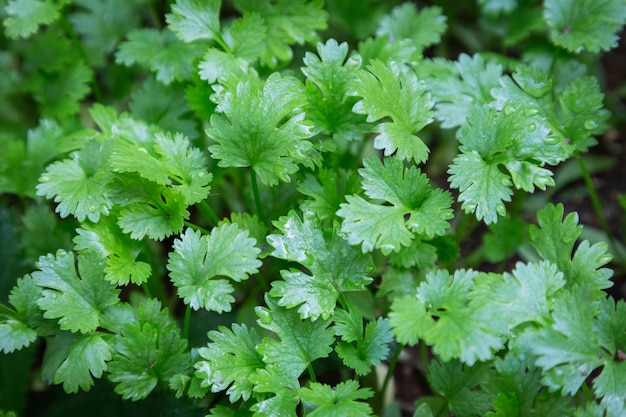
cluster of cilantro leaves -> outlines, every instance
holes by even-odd
[[[425,58],[425,51],[438,48],[450,24],[443,8],[405,3],[360,16],[361,2],[345,1],[345,7],[316,0],[176,0],[170,4],[147,0],[9,0],[1,3],[6,50],[0,53],[0,104],[17,103],[2,119],[13,127],[0,135],[0,191],[23,207],[0,210],[4,236],[21,240],[23,264],[5,268],[18,279],[6,299],[0,299],[0,353],[26,353],[25,367],[34,360],[37,345],[43,350],[39,378],[70,393],[89,391],[104,377],[124,400],[140,401],[157,394],[190,400],[197,412],[214,416],[349,416],[396,415],[383,399],[396,362],[406,346],[420,345],[435,357],[421,362],[433,395],[415,406],[414,416],[433,417],[447,411],[457,416],[541,415],[591,417],[626,414],[626,303],[606,296],[612,274],[607,244],[583,241],[576,213],[565,214],[563,205],[550,204],[536,213],[536,226],[519,220],[518,196],[555,185],[552,167],[587,151],[610,124],[601,87],[592,71],[599,53],[615,48],[618,32],[626,22],[626,5],[619,0],[478,1],[485,24],[504,33],[503,47],[543,42],[513,58],[491,53]],[[519,261],[510,272],[488,273],[464,264],[460,252],[461,220],[472,218],[490,227],[484,241],[490,259],[505,260],[526,238],[534,256]],[[438,146],[451,138],[457,151],[447,162],[448,184],[435,183],[428,174]],[[332,36],[332,28],[354,33],[350,44]],[[213,326],[197,335],[192,326],[209,316]],[[339,367],[337,383],[320,382],[322,376]]]

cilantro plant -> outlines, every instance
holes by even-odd
[[[599,137],[614,126],[599,67],[601,55],[616,47],[626,16],[623,0],[439,1],[422,7],[406,2],[291,0],[134,0],[4,0],[1,4],[0,99],[0,252],[3,263],[0,296],[0,415],[54,416],[61,413],[198,415],[221,416],[548,416],[609,417],[626,415],[626,302],[610,294],[615,270],[623,273],[623,249],[605,217],[586,162]],[[591,240],[574,212],[554,199],[535,204],[560,183],[558,172],[575,162],[605,238]],[[397,366],[411,369],[422,394],[401,402]]]

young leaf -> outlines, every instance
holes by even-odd
[[[347,380],[334,387],[318,383],[312,383],[310,386],[301,388],[299,393],[303,401],[312,404],[315,409],[306,415],[313,417],[341,417],[345,416],[358,417],[368,417],[373,415],[373,411],[369,404],[357,401],[367,399],[375,394],[370,390],[359,388],[358,382],[353,380]]]
[[[256,313],[259,318],[258,322],[260,326],[275,333],[280,339],[265,338],[257,348],[265,363],[275,368],[278,373],[294,379],[298,378],[311,362],[317,359],[327,357],[332,350],[330,346],[334,340],[334,332],[328,327],[330,320],[305,321],[299,318],[297,312],[280,307],[266,295],[266,303],[268,307],[256,307]]]
[[[220,34],[220,23],[219,16],[221,0],[215,0],[201,1],[195,0],[177,0],[172,6],[172,13],[166,15],[166,19],[169,29],[176,33],[179,38],[185,42],[191,42],[200,39],[213,39]]]
[[[377,205],[357,196],[346,196],[348,203],[343,203],[337,215],[344,218],[341,231],[348,234],[348,241],[352,244],[362,244],[363,253],[379,248],[385,254],[399,251],[402,246],[409,246],[415,234],[431,237],[444,234],[452,214],[451,206],[452,200],[449,192],[432,188],[425,174],[415,167],[405,168],[401,160],[395,157],[388,157],[384,163],[377,159],[366,159],[363,163],[365,168],[358,170],[363,178],[363,185],[366,195],[375,200],[384,200],[392,205]]]
[[[195,363],[195,375],[201,379],[202,386],[210,387],[213,393],[227,389],[231,404],[242,398],[245,402],[250,398],[254,385],[249,377],[259,369],[264,368],[265,364],[256,349],[261,342],[261,338],[255,329],[242,325],[233,324],[232,330],[221,326],[218,331],[210,331],[208,336],[211,341],[208,346],[200,349],[199,354],[204,359]]]
[[[412,44],[417,48],[420,54],[426,48],[441,41],[441,35],[447,30],[447,17],[443,15],[441,7],[426,7],[419,11],[413,3],[404,3],[394,8],[391,13],[383,18],[376,33],[379,36],[389,35],[389,39],[396,41],[403,39],[410,39]]]
[[[611,287],[613,284],[610,280],[614,272],[608,268],[601,268],[611,260],[611,255],[606,253],[607,247],[606,243],[598,243],[591,246],[588,241],[582,241],[574,253],[574,246],[582,230],[582,226],[578,225],[578,218],[576,213],[570,213],[563,219],[564,209],[562,204],[556,205],[550,204],[537,213],[538,225],[529,225],[530,242],[542,258],[555,264],[564,275],[567,289],[577,284],[585,285],[597,291]]]
[[[375,60],[367,67],[368,71],[357,72],[358,81],[354,85],[355,93],[363,98],[354,105],[353,112],[360,114],[366,114],[368,123],[383,119],[388,119],[392,121],[380,123],[374,130],[378,134],[373,145],[378,149],[383,149],[386,156],[396,153],[400,159],[413,159],[418,162],[425,162],[428,158],[429,149],[416,134],[432,121],[432,109],[434,103],[423,82],[418,81],[417,76],[406,67],[401,66],[395,62],[391,62],[386,65],[380,61]]]
[[[234,289],[226,279],[214,279],[218,276],[228,277],[237,282],[247,279],[249,274],[257,273],[261,263],[257,258],[260,251],[255,245],[256,240],[248,237],[248,231],[240,231],[236,224],[223,224],[217,228],[214,228],[209,236],[204,236],[188,228],[180,239],[176,239],[173,245],[174,251],[170,253],[167,266],[173,283],[178,289],[178,294],[194,311],[203,308],[212,311],[222,312],[231,310],[231,303],[235,301],[231,294]]]
[[[69,0],[54,1],[52,0],[9,0],[5,7],[5,12],[7,16],[3,22],[5,27],[7,36],[14,39],[22,37],[27,38],[37,31],[40,25],[45,25],[50,24],[57,20],[60,16],[60,12],[63,7]]]
[[[126,41],[121,44],[115,55],[116,62],[129,66],[136,63],[147,67],[156,74],[156,79],[167,85],[175,81],[185,81],[191,79],[195,69],[193,62],[200,57],[205,49],[205,45],[199,42],[189,43],[181,43],[172,32],[166,29],[160,32],[154,29],[143,28],[131,31],[128,35]]]
[[[598,1],[592,0],[546,0],[544,7],[544,16],[550,29],[550,38],[555,44],[575,53],[579,53],[585,50],[594,53],[602,51],[607,51],[617,46],[618,37],[617,33],[626,22],[626,6],[621,0],[602,0]]]
[[[130,282],[139,285],[147,281],[151,274],[151,267],[149,263],[137,259],[145,246],[142,242],[131,239],[129,235],[122,232],[113,216],[102,217],[98,223],[83,222],[80,228],[76,229],[77,234],[74,238],[75,251],[91,250],[106,258],[107,265],[104,271],[106,280],[117,285],[126,285]]]
[[[108,215],[112,205],[107,187],[111,179],[108,167],[109,147],[107,143],[101,144],[94,140],[90,140],[80,151],[73,153],[72,158],[50,164],[40,179],[40,182],[37,187],[37,194],[50,199],[54,197],[54,201],[58,203],[56,210],[62,217],[66,217],[70,214],[74,215],[78,221],[83,221],[87,219],[96,223],[102,215]]]
[[[313,145],[307,140],[312,134],[311,126],[304,120],[305,115],[301,109],[306,103],[306,97],[302,84],[295,78],[274,73],[264,83],[252,80],[238,84],[235,91],[225,91],[215,96],[219,113],[215,113],[211,118],[210,126],[206,130],[207,135],[216,143],[208,148],[212,156],[220,161],[218,165],[224,167],[252,167],[266,185],[274,185],[281,181],[290,182],[290,176],[298,170],[297,164],[310,162],[309,153]]]
[[[389,351],[388,345],[393,339],[393,335],[387,319],[379,318],[374,321],[369,321],[365,327],[365,332],[363,332],[363,321],[360,309],[356,308],[351,308],[349,312],[345,310],[336,310],[334,319],[336,323],[334,327],[336,334],[341,337],[342,341],[337,344],[335,350],[346,366],[354,369],[357,375],[361,376],[369,374],[373,366],[377,365],[383,360],[387,358]],[[356,346],[352,343],[356,341]]]
[[[160,301],[150,299],[140,305],[136,312],[136,321],[127,322],[122,329],[121,333],[113,336],[111,343],[113,350],[112,360],[109,364],[110,379],[116,384],[115,391],[126,399],[138,400],[147,397],[160,381],[167,383],[171,377],[185,371],[191,364],[186,340],[182,339],[175,323],[169,318],[167,309],[161,310]]]
[[[297,262],[306,267],[310,274],[297,270],[281,270],[282,280],[272,282],[271,296],[279,297],[278,305],[289,308],[300,306],[298,310],[302,319],[310,318],[314,320],[319,318],[328,319],[334,313],[338,297],[344,292],[362,290],[373,280],[366,276],[370,269],[370,260],[335,233],[329,242],[324,237],[323,233],[309,215],[302,220],[293,211],[287,217],[282,217],[273,224],[283,233],[268,235],[267,240],[274,249],[272,256],[279,258]]]
[[[100,326],[102,318],[107,308],[119,302],[118,295],[119,291],[109,282],[104,279],[104,263],[95,252],[85,252],[78,255],[76,267],[73,253],[59,250],[56,255],[49,254],[40,258],[37,264],[39,270],[32,273],[32,277],[37,285],[42,288],[42,297],[37,301],[37,305],[44,311],[44,318],[57,319],[62,330],[85,333],[92,332]]]
[[[300,386],[298,379],[282,371],[279,367],[270,365],[265,369],[261,369],[250,377],[255,386],[254,391],[260,394],[275,394],[268,398],[260,400],[251,407],[255,417],[292,416],[296,416],[296,408],[300,400],[298,393]]]
[[[89,391],[94,382],[92,376],[99,379],[107,368],[107,363],[111,358],[110,347],[99,333],[94,333],[79,335],[63,332],[53,337],[48,339],[42,367],[42,376],[48,381],[55,384],[62,384],[66,393],[77,393],[79,388],[85,391]]]
[[[16,350],[19,350],[29,345],[37,339],[37,333],[33,328],[34,323],[41,315],[39,310],[35,301],[41,297],[41,288],[37,286],[30,275],[26,275],[25,277],[18,279],[16,286],[13,288],[9,296],[9,301],[15,308],[15,314],[8,314],[4,313],[0,314],[0,352],[7,353],[11,353]]]

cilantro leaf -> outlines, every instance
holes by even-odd
[[[73,153],[71,158],[50,164],[40,178],[40,182],[37,186],[37,195],[53,198],[58,204],[56,210],[62,217],[66,217],[70,214],[74,215],[79,221],[84,221],[87,217],[90,221],[97,222],[101,215],[108,215],[112,205],[107,187],[111,179],[107,164],[109,152],[109,146],[105,143],[101,144],[95,140],[91,140],[79,151]]]
[[[37,305],[44,311],[44,318],[57,319],[62,330],[85,333],[96,330],[100,325],[107,308],[119,302],[118,295],[119,291],[110,283],[104,279],[104,264],[99,256],[93,252],[87,252],[77,255],[77,269],[73,253],[59,250],[56,255],[49,254],[40,258],[37,264],[39,270],[32,273],[32,277],[37,285],[42,288],[42,297],[37,301]]]
[[[77,234],[74,238],[75,245],[74,249],[78,251],[91,250],[96,252],[106,259],[107,265],[104,270],[105,279],[116,285],[125,285],[130,282],[139,285],[147,281],[151,274],[151,267],[149,263],[137,260],[145,246],[142,242],[131,239],[129,235],[122,232],[113,216],[107,216],[102,218],[97,223],[83,222],[80,228],[76,229]]]
[[[63,332],[47,340],[47,344],[42,371],[42,376],[51,383],[62,384],[66,393],[76,393],[80,389],[88,391],[94,383],[92,377],[100,378],[107,369],[107,363],[111,358],[110,347],[100,334],[94,333],[79,335]]]
[[[282,308],[270,298],[265,296],[267,307],[256,307],[256,313],[259,318],[257,322],[262,327],[275,333],[279,339],[265,338],[257,348],[265,363],[275,368],[279,373],[291,378],[297,379],[312,361],[317,359],[327,357],[332,350],[330,346],[334,341],[334,332],[328,326],[331,320],[302,320],[294,310]]]
[[[157,133],[154,137],[154,152],[157,156],[152,156],[145,148],[121,141],[115,145],[110,160],[111,167],[114,172],[136,172],[141,176],[163,186],[170,186],[182,195],[187,205],[193,205],[205,199],[211,190],[209,184],[213,176],[206,171],[207,159],[198,149],[190,146],[190,140],[181,134]]]
[[[251,410],[255,412],[253,416],[263,417],[284,416],[291,416],[295,415],[297,406],[300,401],[298,390],[300,386],[298,379],[289,374],[284,372],[276,366],[271,365],[264,369],[260,369],[250,377],[251,381],[255,384],[254,392],[259,393],[263,393],[276,394],[268,398],[263,399],[252,405]]]
[[[404,3],[394,8],[389,15],[382,18],[376,34],[380,36],[388,35],[392,40],[410,39],[412,44],[417,48],[420,54],[426,48],[441,41],[441,35],[447,30],[447,17],[443,15],[441,7],[426,7],[419,11],[413,3]]]
[[[490,410],[493,397],[493,395],[483,390],[481,386],[489,377],[492,372],[488,365],[481,364],[477,364],[473,366],[468,366],[456,360],[445,362],[439,360],[435,360],[430,364],[429,369],[428,380],[433,390],[441,394],[448,401],[450,412],[456,415],[463,415],[467,416],[480,415],[484,415]]]
[[[352,417],[367,417],[373,415],[373,411],[369,404],[357,401],[369,398],[375,394],[369,389],[365,389],[359,388],[358,382],[353,380],[347,380],[333,387],[315,382],[306,387],[300,388],[299,393],[304,402],[312,404],[315,409],[306,415],[313,417],[342,417],[348,415]]]
[[[18,279],[16,285],[12,290],[9,296],[9,302],[14,306],[16,311],[12,314],[0,313],[0,352],[6,353],[10,353],[28,346],[37,339],[37,333],[33,326],[41,314],[37,306],[33,301],[41,298],[41,289],[35,283],[30,275],[27,275],[22,278]]]
[[[201,42],[187,43],[180,42],[171,31],[165,29],[160,32],[154,29],[143,28],[131,31],[128,35],[126,41],[121,44],[115,55],[116,62],[129,66],[135,63],[146,66],[156,74],[156,79],[167,85],[175,81],[190,80],[195,69],[193,62],[200,57],[205,48]]]
[[[336,213],[339,209],[345,195],[357,191],[357,177],[355,173],[340,169],[336,171],[320,168],[316,176],[307,174],[304,180],[298,184],[298,191],[311,198],[302,202],[301,207],[303,212],[309,211],[315,214],[319,219],[334,218]]]
[[[557,45],[575,53],[579,53],[585,50],[594,53],[602,51],[607,51],[617,46],[618,37],[617,33],[626,22],[626,5],[618,0],[603,0],[599,1],[585,0],[581,1],[567,0],[546,0],[544,7],[544,16],[550,30],[550,39]]]
[[[150,299],[140,305],[136,312],[136,321],[127,322],[122,329],[121,333],[113,336],[111,342],[113,349],[112,359],[108,364],[111,382],[117,383],[115,391],[126,399],[138,400],[147,397],[160,381],[167,383],[172,376],[183,372],[191,365],[186,340],[182,339],[175,323],[169,318],[167,309],[161,310],[160,301]]]
[[[388,118],[392,121],[378,124],[373,131],[380,133],[376,137],[374,145],[377,149],[384,149],[386,156],[396,153],[400,159],[413,159],[418,162],[425,162],[428,157],[428,148],[415,133],[419,131],[432,122],[432,109],[434,102],[428,92],[424,83],[419,81],[416,75],[407,68],[393,62],[385,64],[375,59],[368,67],[368,71],[357,72],[358,81],[354,85],[356,93],[363,98],[354,105],[353,112],[360,114],[366,114],[368,123]]]
[[[553,389],[562,389],[563,393],[575,394],[587,377],[593,370],[602,365],[603,352],[593,331],[593,324],[594,318],[597,314],[598,304],[590,297],[588,288],[576,286],[570,291],[566,292],[555,301],[554,310],[552,314],[554,323],[549,326],[536,329],[530,328],[520,336],[518,342],[523,349],[531,352],[537,356],[536,364],[544,369],[543,383]]]
[[[553,262],[564,275],[567,289],[577,284],[588,286],[597,291],[611,287],[613,284],[610,280],[614,272],[608,268],[601,268],[611,260],[611,255],[607,253],[607,243],[598,243],[591,246],[588,241],[582,241],[574,253],[574,246],[582,230],[582,226],[578,225],[578,217],[576,213],[570,213],[563,219],[564,207],[561,203],[557,205],[549,204],[537,213],[538,226],[534,225],[529,226],[530,242],[543,259]]]
[[[202,308],[216,312],[230,311],[234,299],[231,295],[234,289],[226,279],[214,279],[218,276],[228,277],[237,282],[248,278],[248,274],[257,273],[261,263],[256,257],[261,251],[255,247],[256,240],[248,237],[248,231],[240,231],[236,224],[223,224],[217,228],[214,228],[209,236],[204,236],[188,228],[180,239],[176,239],[173,245],[174,251],[170,253],[167,266],[173,283],[178,289],[178,294],[189,306],[195,310]]]
[[[309,97],[309,106],[307,110],[307,118],[313,122],[317,130],[325,135],[329,135],[338,145],[361,138],[367,129],[362,116],[354,113],[352,109],[356,99],[350,96],[350,82],[355,79],[356,70],[360,67],[360,59],[351,57],[346,59],[348,51],[348,43],[338,44],[336,40],[330,38],[325,44],[319,43],[317,49],[319,57],[311,52],[307,52],[303,59],[305,66],[300,69],[306,77],[306,90]]]
[[[334,329],[337,335],[341,337],[342,341],[338,343],[335,349],[339,356],[348,367],[354,369],[357,375],[361,376],[369,374],[373,366],[377,365],[383,360],[387,358],[389,351],[388,345],[393,339],[393,335],[387,319],[380,318],[368,322],[363,333],[363,322],[361,310],[357,308],[350,308],[349,312],[345,310],[337,310],[334,317],[335,323]],[[355,347],[353,342],[357,342]]]
[[[290,176],[298,170],[297,164],[310,162],[309,153],[313,145],[307,140],[312,134],[311,126],[304,119],[305,115],[301,108],[307,103],[302,84],[295,78],[274,73],[263,83],[253,80],[238,84],[235,91],[227,91],[215,97],[219,112],[212,115],[210,125],[206,130],[207,135],[216,143],[208,147],[212,156],[220,161],[218,165],[224,167],[252,167],[266,185],[275,185],[279,181],[290,182]]]
[[[297,262],[306,267],[310,274],[297,270],[281,270],[282,280],[272,281],[272,288],[269,294],[279,298],[278,305],[289,308],[299,306],[298,312],[303,319],[310,318],[314,320],[319,318],[328,319],[334,312],[337,300],[343,292],[362,290],[373,280],[366,276],[370,269],[370,260],[335,233],[329,242],[310,216],[307,216],[302,220],[293,211],[287,216],[281,218],[273,224],[283,233],[266,236],[268,241],[274,249],[271,256]]]
[[[172,13],[166,15],[166,21],[170,30],[176,33],[179,38],[185,42],[191,42],[200,39],[213,39],[220,34],[220,23],[219,16],[221,0],[215,0],[201,1],[195,0],[177,0],[172,6]]]
[[[208,335],[211,341],[208,346],[200,349],[199,354],[204,359],[195,363],[195,375],[202,380],[201,385],[211,387],[212,393],[228,389],[229,400],[233,403],[242,398],[245,402],[252,395],[253,383],[248,377],[255,373],[257,369],[263,369],[265,364],[256,349],[261,342],[261,338],[255,329],[242,325],[233,324],[232,330],[221,326],[218,331],[210,331]]]
[[[349,244],[362,244],[363,253],[379,248],[385,254],[399,251],[402,246],[409,246],[414,234],[430,237],[443,234],[449,225],[447,220],[452,218],[451,204],[452,200],[449,192],[432,188],[425,174],[415,167],[405,168],[401,160],[395,157],[387,157],[384,164],[378,159],[364,159],[364,168],[358,171],[363,178],[363,185],[366,195],[375,200],[385,200],[392,205],[379,205],[369,202],[358,196],[346,196],[348,203],[343,203],[337,215],[344,218],[342,225],[342,232],[347,233]]]
[[[498,330],[487,324],[481,316],[482,312],[470,305],[471,298],[468,294],[473,285],[478,273],[473,271],[457,270],[453,276],[444,271],[430,272],[417,291],[417,296],[410,296],[394,299],[389,317],[392,329],[399,342],[413,344],[420,338],[433,347],[433,351],[444,361],[457,358],[471,366],[477,361],[491,359],[494,352],[502,347],[504,341]]]
[[[468,112],[474,107],[489,103],[493,100],[491,90],[498,87],[503,70],[502,66],[494,60],[485,58],[479,54],[472,56],[461,54],[456,62],[445,61],[440,58],[423,62],[416,70],[419,77],[426,81],[435,103],[434,117],[441,122],[441,127],[450,128],[462,125],[468,117]]]
[[[264,20],[267,28],[267,35],[263,52],[261,56],[261,65],[271,68],[275,68],[280,64],[291,60],[293,53],[290,45],[295,43],[300,44],[317,42],[317,30],[326,29],[327,12],[323,9],[323,2],[316,0],[284,0],[276,2],[268,0],[237,0],[233,3],[237,9],[244,13],[249,12],[258,12]]]
[[[27,38],[36,32],[40,26],[50,24],[59,19],[61,10],[69,0],[54,1],[50,0],[9,0],[5,7],[5,11],[8,17],[3,22],[5,27],[7,36],[14,39],[22,37]]]

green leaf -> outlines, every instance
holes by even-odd
[[[306,415],[313,417],[341,417],[345,416],[358,417],[367,417],[373,415],[373,411],[369,404],[357,401],[372,397],[374,393],[369,389],[365,389],[359,388],[358,382],[353,380],[347,380],[333,387],[315,382],[306,387],[300,388],[299,393],[303,401],[313,405],[314,410]]]
[[[254,417],[288,416],[293,417],[297,416],[296,412],[296,408],[300,400],[298,393],[300,386],[298,379],[286,374],[275,366],[269,366],[268,368],[260,370],[253,374],[250,378],[255,385],[254,391],[258,393],[270,393],[275,395],[257,402],[249,408],[255,412]]]
[[[231,303],[235,301],[231,294],[235,290],[226,279],[214,279],[218,276],[227,277],[237,282],[247,279],[249,274],[257,273],[261,263],[257,258],[260,251],[255,245],[256,240],[248,237],[248,231],[240,231],[236,224],[223,224],[217,228],[214,228],[209,236],[203,236],[198,232],[187,229],[180,239],[176,239],[173,244],[174,251],[170,253],[167,267],[170,272],[170,276],[179,296],[194,310],[202,308],[212,311],[222,312],[231,310]]]
[[[32,273],[32,277],[37,285],[42,288],[42,297],[37,301],[37,305],[44,311],[44,318],[59,319],[60,329],[84,333],[91,332],[97,329],[101,324],[102,318],[107,308],[119,302],[118,295],[119,291],[110,283],[104,279],[104,263],[98,255],[93,252],[86,252],[78,255],[76,267],[73,253],[59,250],[56,255],[49,254],[40,258],[37,264],[39,270]]]
[[[120,334],[113,336],[111,343],[113,350],[112,360],[109,364],[110,380],[117,384],[114,391],[126,399],[139,400],[148,396],[160,381],[166,383],[175,375],[184,372],[191,364],[186,340],[182,339],[175,323],[169,318],[167,309],[161,310],[160,301],[150,299],[139,306],[136,312],[136,321],[126,322]]]
[[[110,347],[100,334],[96,333],[77,335],[64,332],[48,340],[42,370],[42,376],[51,383],[62,384],[66,393],[77,393],[79,388],[88,392],[94,383],[92,376],[99,379],[107,368],[107,363],[111,358]]]
[[[404,3],[394,8],[391,13],[383,18],[376,33],[379,37],[387,35],[395,41],[403,39],[410,39],[413,45],[419,50],[420,54],[426,48],[441,41],[441,35],[447,30],[447,17],[441,13],[444,11],[439,7],[426,7],[419,11],[413,3]]]
[[[7,353],[11,353],[16,350],[20,350],[35,341],[37,337],[37,333],[33,326],[41,314],[35,301],[41,297],[41,290],[35,283],[29,274],[22,278],[18,278],[16,286],[12,290],[9,296],[9,301],[15,308],[15,314],[0,313],[0,352]]]
[[[598,303],[593,301],[593,295],[587,287],[575,286],[571,291],[565,293],[556,299],[552,315],[554,322],[549,326],[536,329],[530,328],[520,336],[518,342],[521,348],[532,353],[537,356],[536,365],[544,369],[543,383],[552,389],[561,390],[565,394],[574,395],[592,371],[602,365],[604,353],[593,330],[595,317],[598,311]]]
[[[181,43],[172,32],[166,29],[160,32],[154,29],[143,28],[131,31],[128,35],[126,41],[121,44],[115,55],[116,62],[129,66],[136,63],[147,67],[156,74],[156,79],[167,85],[175,81],[183,81],[190,80],[195,69],[193,62],[200,57],[206,47],[201,43]]]
[[[367,130],[364,117],[351,111],[356,99],[350,96],[351,81],[355,79],[356,70],[360,67],[360,59],[352,57],[346,59],[348,52],[348,43],[338,44],[336,40],[330,39],[324,44],[318,43],[317,48],[318,56],[308,51],[304,56],[303,61],[305,66],[300,69],[306,77],[306,88],[310,104],[307,110],[307,118],[313,122],[316,129],[324,135],[328,135],[339,145],[362,138]]]
[[[278,305],[289,308],[299,306],[298,311],[303,319],[310,318],[315,321],[320,317],[327,319],[333,315],[337,301],[343,292],[363,290],[373,280],[366,275],[370,270],[370,260],[334,232],[330,241],[325,239],[323,233],[310,216],[305,216],[303,221],[292,211],[287,217],[282,217],[273,224],[283,233],[268,235],[267,240],[274,249],[271,256],[296,262],[306,267],[310,274],[297,270],[281,270],[282,280],[272,282],[272,288],[269,294],[274,297],[279,297]]]
[[[603,242],[592,245],[586,240],[582,241],[574,253],[574,246],[582,230],[582,226],[578,225],[578,218],[577,213],[570,213],[563,219],[564,209],[562,204],[555,205],[550,204],[537,213],[538,226],[534,225],[529,226],[530,242],[542,258],[555,264],[564,275],[567,289],[577,284],[589,286],[592,290],[599,291],[610,287],[614,284],[610,280],[614,272],[608,268],[601,268],[612,259],[610,254],[606,253],[608,246]]]
[[[405,168],[401,160],[395,157],[388,157],[384,163],[377,159],[364,159],[364,168],[358,171],[363,178],[363,187],[367,195],[373,200],[384,200],[392,205],[379,205],[369,202],[358,196],[346,196],[348,203],[341,204],[341,208],[336,214],[343,218],[342,231],[348,234],[348,241],[352,244],[362,244],[363,253],[379,248],[385,254],[399,251],[402,246],[409,246],[415,234],[427,237],[443,235],[449,225],[447,220],[452,218],[451,204],[452,200],[449,193],[436,188],[432,188],[425,174],[415,167]]]
[[[222,326],[218,331],[210,331],[208,336],[211,341],[208,346],[200,349],[199,354],[204,359],[195,363],[195,375],[202,380],[202,386],[210,387],[212,392],[227,390],[231,404],[242,398],[245,402],[252,395],[253,383],[249,377],[265,365],[260,355],[256,349],[261,342],[261,338],[255,329],[242,325],[233,324],[232,331]]]
[[[256,307],[256,313],[259,318],[258,322],[260,326],[275,333],[279,339],[265,338],[257,348],[265,363],[275,368],[278,372],[290,378],[297,379],[312,361],[327,357],[332,350],[330,346],[334,341],[334,332],[328,327],[330,320],[319,320],[313,321],[300,319],[298,313],[290,309],[283,309],[266,295],[266,303],[268,307]]]
[[[544,7],[544,16],[550,29],[550,38],[555,44],[575,53],[579,53],[585,50],[594,53],[611,50],[617,46],[618,37],[617,33],[626,22],[626,6],[621,0],[602,0],[598,1],[590,0],[546,0]]]
[[[154,152],[157,156],[152,156],[145,148],[126,142],[119,142],[113,149],[110,160],[111,167],[114,172],[136,172],[141,176],[163,186],[170,186],[182,195],[187,205],[193,205],[205,199],[211,190],[209,184],[212,179],[212,175],[206,171],[207,159],[198,149],[191,146],[189,139],[181,134],[174,135],[157,133],[154,137]]]
[[[185,42],[191,42],[200,39],[213,39],[220,34],[220,22],[219,17],[221,0],[215,0],[201,1],[195,0],[177,0],[172,6],[172,13],[166,15],[166,19],[169,29],[176,33],[179,38]]]
[[[318,39],[316,31],[326,29],[327,14],[323,7],[323,2],[316,0],[284,0],[276,2],[268,0],[235,0],[235,7],[243,13],[250,12],[258,12],[265,21],[267,32],[264,50],[261,56],[261,65],[271,68],[275,68],[279,65],[291,60],[293,53],[290,45],[296,43],[301,45],[306,42],[313,43]]]
[[[491,394],[481,389],[481,385],[487,380],[492,371],[489,369],[488,365],[478,364],[474,366],[467,366],[458,361],[454,360],[447,362],[443,362],[439,360],[434,360],[429,367],[429,371],[428,380],[433,390],[441,394],[447,401],[449,405],[450,412],[455,415],[464,416],[484,415],[490,410],[493,397]]]
[[[98,223],[83,222],[80,228],[76,229],[77,234],[74,238],[75,251],[91,250],[98,253],[106,259],[107,265],[104,271],[106,280],[117,285],[126,285],[130,282],[140,285],[147,281],[151,274],[152,269],[149,263],[139,260],[139,256],[145,247],[144,243],[132,239],[120,229],[113,216],[102,217]]]
[[[79,151],[73,153],[71,158],[50,164],[40,178],[40,182],[37,186],[37,195],[52,199],[58,203],[56,210],[63,218],[71,214],[79,221],[89,220],[95,222],[99,220],[101,215],[108,215],[112,205],[107,187],[111,179],[107,164],[109,150],[107,144],[100,144],[95,140],[91,140]]]
[[[345,195],[357,191],[357,175],[351,171],[347,171],[340,169],[336,171],[320,168],[316,175],[307,174],[304,180],[298,184],[297,190],[310,198],[302,202],[301,207],[303,212],[309,211],[313,213],[321,220],[328,218],[334,218],[336,213],[339,209]]]
[[[265,185],[275,185],[279,181],[290,182],[290,176],[298,170],[297,163],[309,163],[312,144],[307,140],[312,134],[311,127],[304,119],[302,108],[306,103],[306,97],[302,84],[295,78],[274,73],[263,83],[254,80],[238,84],[235,91],[227,91],[215,97],[219,112],[213,115],[206,133],[216,143],[208,147],[212,156],[220,161],[218,165],[224,167],[252,167]]]
[[[493,328],[482,317],[483,312],[470,304],[469,291],[473,286],[478,273],[473,271],[457,270],[453,276],[444,271],[427,274],[426,281],[419,286],[416,295],[398,298],[393,301],[389,318],[392,329],[398,341],[402,343],[414,344],[420,339],[433,346],[433,350],[438,357],[445,361],[457,358],[471,366],[476,362],[492,359],[494,352],[501,348],[504,341],[497,328]]]
[[[386,156],[396,153],[400,159],[408,159],[412,158],[417,162],[426,162],[429,152],[428,148],[419,137],[415,135],[433,120],[432,108],[434,103],[423,82],[418,81],[416,75],[407,68],[393,62],[385,64],[375,59],[368,67],[368,71],[361,71],[357,73],[358,80],[354,86],[356,94],[364,98],[354,105],[353,112],[360,114],[366,114],[368,123],[383,119],[391,119],[391,121],[378,124],[374,130],[380,134],[376,136],[374,146],[378,149],[383,149]]]
[[[335,350],[346,366],[354,369],[357,375],[361,376],[369,374],[372,368],[387,358],[389,351],[388,344],[393,340],[393,336],[388,320],[380,318],[368,322],[363,333],[363,325],[362,314],[358,308],[351,308],[349,312],[345,310],[336,310],[334,319],[336,323],[334,328],[337,335],[341,337],[342,341],[337,344]],[[352,343],[356,341],[356,346]]]
[[[38,31],[40,25],[47,25],[52,23],[60,17],[61,10],[68,0],[57,1],[47,0],[9,0],[5,7],[5,12],[7,16],[4,20],[4,24],[7,36],[14,39],[22,37],[26,38]]]
[[[440,121],[443,128],[450,128],[462,125],[466,120],[468,112],[474,107],[489,103],[493,100],[491,90],[498,87],[503,70],[502,66],[494,60],[488,59],[479,54],[472,56],[461,54],[456,62],[452,62],[437,58],[432,61],[425,61],[417,68],[417,72],[421,79],[425,80],[435,102],[435,118]]]

